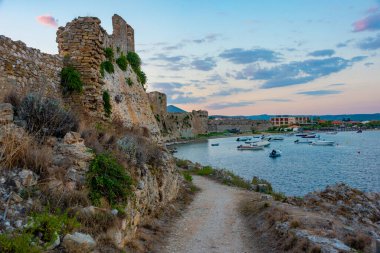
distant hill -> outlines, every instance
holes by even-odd
[[[167,112],[172,113],[186,113],[186,111],[173,105],[169,105],[168,107],[167,105]]]
[[[313,117],[318,117],[323,120],[340,120],[349,118],[352,121],[363,121],[380,120],[380,113],[377,113],[373,114],[351,114],[331,115],[307,115]],[[242,118],[242,117],[253,120],[268,120],[275,115],[272,115],[263,114],[261,115],[241,116],[228,116],[214,115],[209,117],[235,118]]]

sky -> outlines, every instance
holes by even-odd
[[[23,42],[46,53],[58,53],[56,41],[56,29],[79,16],[96,16],[102,20],[101,24],[110,35],[112,31],[112,15],[116,13],[123,17],[135,30],[136,51],[143,60],[142,67],[148,78],[148,91],[158,90],[167,94],[168,103],[189,111],[201,109],[208,110],[210,115],[307,114],[380,113],[380,0],[264,0],[112,0],[102,1],[94,0],[66,1],[52,0],[0,0],[0,34]]]

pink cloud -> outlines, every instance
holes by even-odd
[[[39,23],[45,25],[50,26],[55,28],[58,27],[58,20],[53,17],[54,16],[46,15],[40,15],[42,16],[37,16],[37,18],[36,18]]]
[[[357,21],[353,24],[354,28],[354,32],[359,32],[368,30],[369,31],[380,30],[380,13],[375,13],[363,19]]]

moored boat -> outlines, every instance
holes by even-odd
[[[310,135],[303,136],[300,138],[318,138],[321,136],[314,134],[310,134]]]
[[[236,149],[241,150],[261,150],[264,148],[260,146],[243,145],[240,145],[236,147],[238,148]]]
[[[333,146],[335,143],[335,141],[317,140],[319,141],[315,141],[311,143],[311,145],[320,146]]]
[[[275,136],[270,139],[273,141],[280,141],[284,140],[284,137],[280,136]]]
[[[235,140],[238,141],[245,141],[243,142],[251,140],[251,138],[245,137],[239,137]]]
[[[274,158],[281,156],[281,151],[280,150],[276,150],[274,149],[270,152],[269,157]]]
[[[219,143],[212,143],[211,146],[219,146]]]
[[[260,141],[252,143],[253,146],[262,147],[266,147],[270,145],[271,143],[269,141],[263,140],[264,141]]]
[[[298,139],[293,142],[296,144],[308,144],[312,143],[312,141],[307,139],[300,140]]]
[[[336,131],[332,131],[334,132],[326,132],[325,134],[335,135],[339,132]]]
[[[362,133],[362,130],[360,129],[356,132],[358,133]]]

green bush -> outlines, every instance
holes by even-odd
[[[112,112],[112,106],[110,102],[111,98],[110,100],[110,96],[108,92],[109,91],[104,91],[103,94],[103,104],[106,116],[109,117],[110,117],[110,116]]]
[[[104,51],[106,58],[111,62],[113,61],[114,57],[114,53],[112,48],[105,48]]]
[[[0,252],[5,253],[37,253],[42,252],[41,248],[35,245],[34,239],[32,235],[28,233],[23,232],[20,234],[0,234]]]
[[[105,71],[111,74],[114,73],[114,67],[112,63],[113,62],[107,61],[105,61],[101,63],[100,70],[102,77],[104,77],[105,73]]]
[[[89,196],[92,201],[95,205],[99,205],[100,201],[102,197],[106,198],[111,205],[125,203],[127,199],[131,192],[132,179],[127,173],[123,166],[118,163],[115,158],[108,154],[99,154],[94,158],[90,164],[89,170],[87,174],[87,180],[90,191]]]
[[[196,174],[202,176],[206,176],[210,175],[214,173],[214,169],[210,166],[206,166],[201,169],[196,171]]]
[[[147,80],[146,74],[142,71],[140,70],[138,70],[137,73],[136,73],[139,79],[141,84],[144,86],[146,84]]]
[[[137,53],[133,52],[128,52],[127,57],[127,59],[129,63],[135,72],[136,72],[136,70],[140,69],[141,65],[141,59]]]
[[[68,67],[64,67],[61,72],[61,84],[63,87],[65,92],[74,92],[72,91],[81,92],[83,89],[83,84],[80,78],[80,74],[74,67],[70,66]]]
[[[77,218],[70,218],[67,213],[59,214],[52,214],[47,211],[33,214],[27,226],[26,231],[35,237],[41,239],[44,243],[44,247],[47,247],[53,244],[57,239],[59,235],[63,235],[69,233],[80,225],[76,219]]]
[[[129,87],[130,85],[130,88],[133,84],[133,80],[132,82],[131,78],[128,77],[126,80],[126,81]]]
[[[185,180],[189,182],[192,182],[193,179],[190,173],[186,171],[185,171],[182,173]]]
[[[120,54],[122,55],[117,59],[116,60],[117,65],[118,65],[121,70],[125,71],[127,70],[128,62],[126,56],[124,54]]]
[[[176,162],[177,167],[185,168],[186,166],[186,169],[188,165],[188,161],[186,160],[177,159]]]

